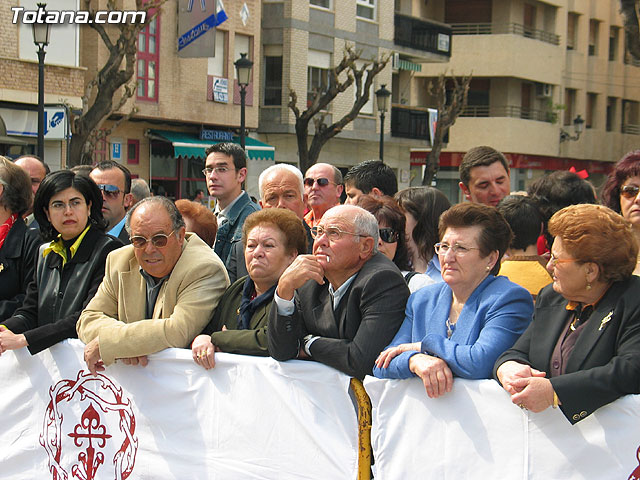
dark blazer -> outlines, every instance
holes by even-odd
[[[82,310],[94,295],[104,276],[105,263],[108,253],[122,246],[120,241],[92,227],[87,232],[73,258],[62,267],[62,258],[52,251],[45,257],[41,256],[48,244],[42,245],[38,252],[36,272],[33,281],[29,284],[23,306],[15,311],[14,315],[3,323],[11,332],[24,334],[29,344],[28,348],[31,353],[35,354],[67,338],[77,338],[76,324]]]
[[[240,241],[233,244],[227,265],[226,265],[230,280],[232,283],[244,276],[248,275],[244,257],[244,248],[243,243]],[[311,235],[310,227],[302,220],[303,225],[307,234],[308,246],[306,253],[311,254],[313,245],[313,238]]]
[[[122,243],[124,245],[128,245],[131,243],[130,240],[129,235],[125,227],[123,226],[120,233],[117,237]]]
[[[212,319],[202,333],[211,335],[212,343],[220,348],[222,352],[258,356],[268,356],[267,341],[267,325],[272,303],[268,302],[258,308],[252,317],[248,329],[238,330],[238,324],[239,312],[244,284],[247,277],[242,277],[236,281],[226,290],[214,312]],[[227,327],[227,331],[221,331],[223,326]]]
[[[309,350],[313,359],[337,369],[351,376],[361,379],[371,374],[375,359],[385,346],[390,343],[403,321],[409,290],[400,272],[394,264],[380,252],[364,263],[334,312],[327,279],[322,286],[310,279],[295,294],[295,310],[292,316],[278,315],[276,304],[272,306],[268,328],[269,353],[276,359],[281,361],[296,358],[304,337],[308,334],[319,336],[312,344]]]
[[[624,395],[640,393],[640,278],[634,276],[627,280],[614,283],[601,300],[585,325],[571,355],[568,359],[565,374],[550,378],[551,383],[561,403],[560,407],[569,421],[574,424],[592,413],[598,408],[611,402]],[[530,365],[539,370],[549,373],[551,356],[560,335],[572,316],[565,308],[568,302],[549,285],[541,290],[536,302],[533,322],[511,349],[499,357],[494,368],[494,379],[498,367],[505,362],[511,360]]]
[[[241,196],[231,208],[227,217],[229,219],[218,227],[214,249],[215,253],[219,256],[228,269],[233,244],[241,241],[242,233],[242,227],[247,216],[256,211],[260,210],[259,205],[253,202],[247,193],[243,191]]]
[[[41,242],[38,230],[28,228],[22,218],[18,218],[10,230],[0,251],[0,322],[12,316],[15,310],[22,305],[29,284],[33,278],[37,251]]]

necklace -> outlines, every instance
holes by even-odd
[[[456,324],[450,322],[450,318],[447,318],[446,320],[447,338],[450,339],[452,335],[455,330]]]

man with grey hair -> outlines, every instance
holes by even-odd
[[[94,374],[118,359],[129,365],[147,365],[147,355],[171,347],[186,348],[205,327],[229,283],[223,263],[210,247],[195,234],[186,233],[184,220],[173,202],[162,196],[146,197],[127,212],[125,227],[130,234],[131,244],[113,252],[107,257],[104,278],[96,294],[82,313],[77,325],[78,337],[86,344],[84,358],[89,370]]]
[[[391,342],[402,323],[409,290],[399,270],[386,256],[377,252],[378,226],[374,216],[360,207],[348,205],[341,205],[329,209],[312,231],[315,238],[312,255],[300,255],[284,272],[278,282],[268,324],[268,344],[270,354],[277,360],[283,361],[294,358],[308,358],[328,365],[359,379],[371,373],[376,357]]]
[[[303,220],[305,207],[303,177],[299,169],[291,165],[285,164],[278,164],[265,169],[259,176],[258,183],[260,198],[259,204],[263,209],[272,208],[284,208],[293,211],[300,219],[307,232],[309,249],[310,254],[313,243],[309,226]],[[244,247],[241,241],[232,246],[232,252],[227,265],[228,274],[232,283],[239,278],[248,275],[244,259]]]
[[[150,188],[145,180],[141,178],[133,178],[131,184],[132,206],[139,202],[139,201],[143,199],[151,196]]]

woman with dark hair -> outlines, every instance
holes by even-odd
[[[298,216],[288,209],[276,208],[268,208],[250,214],[245,220],[242,230],[242,239],[248,275],[237,280],[225,291],[208,326],[192,343],[192,355],[195,362],[206,369],[214,368],[215,362],[215,352],[221,352],[261,356],[268,356],[267,339],[267,324],[274,294],[278,280],[284,271],[298,255],[307,253],[307,234]]]
[[[370,195],[361,195],[356,204],[373,214],[378,222],[379,230],[378,251],[394,262],[404,276],[411,293],[427,285],[436,282],[425,274],[419,273],[411,270],[408,251],[406,242],[405,225],[406,221],[405,216],[394,199],[390,197],[374,197]]]
[[[32,198],[31,182],[28,175],[23,169],[4,157],[0,156],[0,322],[10,317],[18,307],[22,305],[27,287],[33,276],[36,253],[40,240],[37,231],[28,228],[23,220],[22,215],[30,209]]]
[[[609,176],[602,190],[602,203],[616,212],[619,213],[632,224],[634,235],[640,246],[640,195],[637,194],[640,192],[640,150],[636,150],[628,153],[615,165],[614,169]],[[636,261],[636,265],[634,269],[634,275],[640,275],[640,256]]]
[[[527,190],[528,195],[536,202],[543,216],[544,226],[543,234],[538,242],[538,253],[542,255],[547,253],[553,241],[547,226],[550,218],[558,211],[570,205],[587,203],[592,205],[597,202],[594,189],[591,183],[571,171],[556,171],[539,178],[532,183]]]
[[[398,192],[395,197],[406,218],[406,238],[412,269],[419,273],[425,273],[429,277],[437,282],[441,282],[442,280],[438,257],[434,255],[433,246],[438,240],[438,222],[441,214],[451,206],[450,202],[442,192],[432,187],[411,187]]]
[[[120,241],[104,233],[107,224],[102,215],[102,196],[96,184],[88,177],[64,169],[46,176],[36,194],[34,205],[34,215],[39,224],[41,235],[49,243],[41,246],[37,255],[36,273],[28,287],[23,306],[15,311],[14,315],[0,325],[0,355],[3,351],[27,347],[33,355],[67,338],[77,338],[76,323],[82,310],[95,293],[103,277],[107,253],[123,245]]]
[[[533,310],[532,296],[524,289],[502,276],[495,276],[500,268],[500,260],[511,243],[512,233],[505,219],[495,208],[481,204],[463,203],[452,207],[442,214],[439,223],[440,242],[435,244],[442,270],[443,282],[427,286],[410,296],[406,309],[406,318],[391,344],[378,357],[373,372],[379,378],[409,378],[415,375],[421,378],[429,398],[436,398],[452,390],[453,376],[469,379],[482,379],[491,378],[492,367],[499,355],[512,345],[530,323]]]
[[[494,376],[511,396],[512,402],[522,408],[536,412],[559,407],[572,425],[585,418],[599,408],[624,395],[640,393],[640,279],[632,275],[638,251],[631,224],[621,216],[604,206],[583,204],[570,206],[559,211],[549,220],[549,232],[555,236],[547,268],[553,275],[553,284],[542,289],[536,301],[534,320],[524,334],[496,361]]]

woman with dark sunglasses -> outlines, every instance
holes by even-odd
[[[640,245],[640,197],[638,194],[640,191],[640,150],[636,150],[626,154],[615,166],[603,188],[602,195],[602,203],[618,213],[619,213],[632,224],[635,237]],[[640,275],[640,257],[639,255],[633,274]]]
[[[390,197],[374,197],[370,195],[361,195],[358,200],[357,205],[372,213],[378,222],[379,230],[378,251],[392,260],[402,273],[412,293],[427,285],[436,283],[425,274],[416,272],[411,269],[405,234],[405,217],[395,200]]]
[[[104,276],[105,263],[107,254],[123,245],[119,240],[104,233],[107,225],[102,215],[102,196],[96,184],[88,177],[65,170],[46,175],[35,196],[34,214],[39,225],[42,238],[48,242],[39,247],[35,275],[28,287],[23,305],[9,318],[0,325],[0,352],[27,347],[31,354],[35,354],[67,338],[77,338],[76,324],[83,308],[94,295]]]

